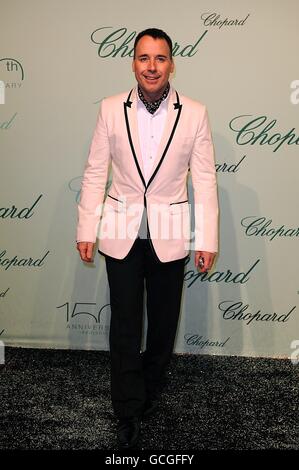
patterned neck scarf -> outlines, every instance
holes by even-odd
[[[149,113],[154,114],[159,107],[163,100],[165,100],[167,98],[170,88],[170,86],[169,81],[161,97],[157,100],[153,102],[149,102],[145,99],[142,91],[138,85],[138,94],[141,101],[142,101],[146,108]]]

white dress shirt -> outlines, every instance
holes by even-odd
[[[141,151],[143,163],[144,175],[145,181],[148,182],[148,181],[153,169],[153,165],[161,139],[166,121],[168,102],[170,91],[169,92],[167,98],[161,102],[159,107],[154,114],[149,113],[138,95],[137,110],[137,114],[139,137]]]

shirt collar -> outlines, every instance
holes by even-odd
[[[139,87],[139,85],[137,85],[137,91],[136,89],[137,99],[137,106],[140,107],[144,107],[152,116],[157,113],[160,108],[167,108],[169,97],[171,93],[171,88],[169,82],[168,83],[167,88],[166,88],[161,97],[161,98],[153,103],[150,103],[140,97],[139,90],[141,91],[141,95],[143,96],[142,92]]]

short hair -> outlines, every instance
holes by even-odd
[[[155,28],[149,28],[140,32],[139,32],[135,39],[134,44],[134,57],[135,59],[135,55],[136,47],[141,38],[145,36],[149,36],[155,39],[164,39],[167,43],[169,47],[170,53],[170,57],[172,60],[172,41],[168,34],[163,31],[163,30]]]

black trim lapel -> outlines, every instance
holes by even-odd
[[[176,119],[169,138],[161,158],[159,162],[149,180],[147,186],[148,187],[153,180],[159,170],[166,155],[174,135],[177,125],[179,121],[182,108],[182,106],[180,103],[179,97],[177,92],[176,91],[177,102],[173,104],[175,110],[178,110],[178,115],[177,113]]]
[[[147,190],[149,186],[155,177],[161,166],[166,155],[173,138],[176,128],[180,118],[182,108],[182,104],[180,103],[179,96],[177,92],[176,93],[177,102],[173,103],[174,109],[178,111],[175,121],[168,140],[162,155],[156,167],[147,184],[146,183],[139,164],[136,154],[132,138],[129,121],[127,108],[131,108],[132,102],[130,99],[133,90],[131,90],[128,96],[126,101],[124,103],[124,110],[127,132],[129,141],[131,149],[138,172],[144,186]]]
[[[131,149],[134,159],[139,175],[145,188],[146,188],[146,184],[137,158],[131,134],[130,127],[127,110],[127,107],[131,108],[132,102],[130,99],[133,90],[131,90],[127,98],[126,102],[124,102],[124,110],[126,125],[128,137]]]

